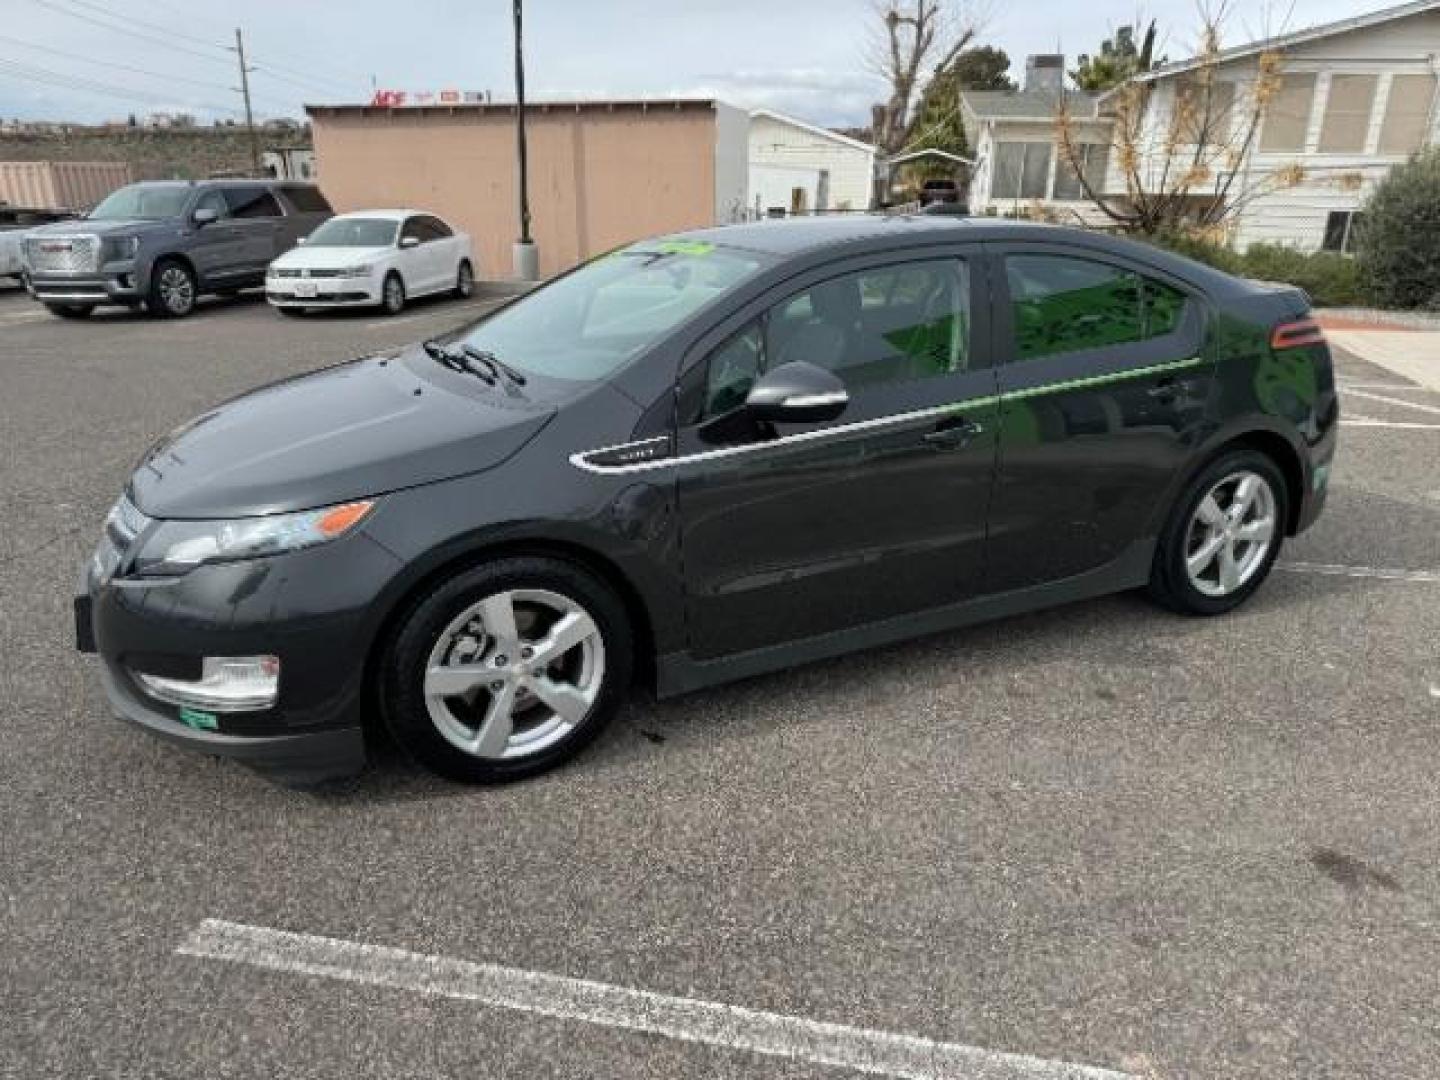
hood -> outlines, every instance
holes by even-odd
[[[270,263],[273,267],[303,269],[345,268],[375,261],[393,254],[395,249],[388,246],[380,247],[301,246],[291,249]]]
[[[553,404],[538,404],[441,369],[422,357],[365,358],[259,389],[206,413],[161,439],[141,460],[130,482],[130,497],[145,514],[161,518],[221,518],[293,511],[344,502],[489,469],[515,453],[554,416]]]
[[[114,219],[98,220],[78,218],[35,227],[28,231],[28,235],[38,237],[49,235],[92,235],[103,236],[121,233],[131,235],[152,230],[175,228],[175,223],[171,221],[144,219]]]

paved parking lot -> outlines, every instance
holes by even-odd
[[[0,957],[0,1076],[200,1077],[841,1077],[855,1075],[1049,1077],[1419,1077],[1440,1075],[1440,869],[1440,395],[1343,356],[1346,423],[1329,510],[1250,605],[1227,620],[1183,620],[1129,595],[1014,619],[655,704],[637,699],[599,745],[562,772],[496,791],[451,787],[389,755],[354,782],[302,793],[157,743],[109,718],[89,662],[70,651],[72,582],[127,471],[152,439],[206,406],[261,382],[440,330],[482,306],[435,302],[393,321],[358,313],[284,321],[253,300],[213,303],[184,323],[119,313],[63,324],[12,292],[0,300],[0,872],[5,904]]]

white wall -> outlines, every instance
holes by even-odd
[[[748,170],[747,166],[749,119],[747,111],[716,101],[715,220],[717,224],[732,223],[743,219],[748,200]]]
[[[812,171],[827,170],[829,174],[829,209],[865,210],[870,206],[873,177],[873,156],[869,151],[839,142],[767,116],[757,115],[750,118],[749,141],[749,161],[752,166],[775,166]]]

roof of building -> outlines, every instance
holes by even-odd
[[[978,119],[1037,120],[1052,121],[1063,95],[1048,91],[1009,92],[1001,91],[968,91],[961,94],[963,106]],[[1096,117],[1099,95],[1076,91],[1063,94],[1076,118],[1086,119]]]
[[[1440,9],[1440,0],[1412,0],[1408,2],[1345,19],[1319,25],[1221,50],[1218,55],[1218,62],[1225,62],[1264,52],[1274,51],[1370,27],[1392,21]],[[1207,62],[1203,57],[1193,57],[1171,63],[1136,76],[1137,81],[1148,82],[1189,71]]]
[[[876,146],[843,134],[770,109],[753,109],[750,114],[751,118],[761,117],[792,126],[851,148],[861,150],[873,155],[879,152]]]
[[[552,101],[528,101],[525,108],[528,114],[636,111],[645,112],[702,110],[713,111],[724,103],[712,98],[638,98],[634,99]],[[385,105],[366,103],[332,104],[308,104],[304,106],[308,116],[357,115],[457,114],[462,113],[513,115],[516,110],[515,102],[468,102],[407,104]]]

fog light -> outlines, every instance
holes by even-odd
[[[147,693],[156,699],[180,706],[190,706],[220,713],[255,711],[272,707],[277,699],[280,664],[278,657],[266,655],[246,657],[207,657],[203,660],[201,677],[194,681],[163,677],[136,672],[136,678]]]

